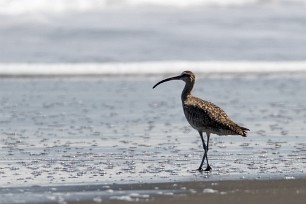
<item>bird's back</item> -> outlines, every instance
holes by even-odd
[[[249,129],[240,126],[233,122],[221,108],[212,103],[198,98],[190,95],[183,102],[183,107],[185,116],[190,125],[197,130],[203,132],[207,132],[219,135],[237,135],[246,136],[246,132]]]

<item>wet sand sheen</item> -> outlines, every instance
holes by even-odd
[[[306,198],[306,178],[296,179],[289,178],[287,179],[242,180],[222,181],[199,181],[150,183],[132,184],[88,184],[52,186],[42,186],[20,187],[0,188],[1,198],[5,200],[5,203],[31,203],[65,203],[76,204],[111,203],[113,204],[125,202],[134,203],[195,203],[226,203],[230,204],[241,203],[258,203],[258,202],[275,204],[284,203],[304,203]],[[25,194],[31,196],[31,200],[23,200]]]
[[[225,75],[218,77],[198,76],[193,95],[212,101],[223,108],[238,123],[252,129],[247,138],[231,136],[223,137],[211,136],[210,160],[213,171],[207,176],[194,171],[200,163],[203,153],[200,139],[197,132],[190,128],[183,115],[180,99],[180,93],[184,83],[170,83],[156,91],[151,88],[158,79],[151,77],[103,78],[44,78],[1,79],[0,102],[1,108],[0,173],[1,196],[0,203],[10,200],[17,203],[18,195],[30,203],[37,198],[47,202],[65,198],[65,193],[47,188],[54,186],[65,191],[61,186],[84,184],[84,187],[102,183],[107,185],[129,183],[156,183],[171,182],[186,183],[194,181],[209,183],[225,180],[249,180],[269,178],[305,178],[306,160],[305,149],[306,145],[305,138],[306,111],[304,88],[306,84],[306,75],[302,73],[297,75]],[[79,200],[99,202],[103,198],[94,191],[82,193],[79,189]],[[35,194],[35,186],[48,186],[39,194]],[[132,195],[136,196],[141,187],[133,184],[135,190]],[[7,195],[6,190],[11,190],[17,188],[16,194]],[[24,188],[28,188],[29,194],[17,194]],[[129,199],[129,193],[113,195]],[[171,189],[163,191],[171,196]],[[188,196],[193,200],[197,196]]]
[[[121,189],[133,189],[134,192],[137,192],[137,186],[139,190],[150,189],[152,190],[157,188],[159,189],[154,191],[166,192],[159,195],[158,193],[147,198],[142,198],[142,196],[130,196],[129,201],[137,201],[137,203],[144,203],[148,201],[152,201],[150,203],[194,203],[212,203],[227,204],[248,203],[252,204],[265,203],[275,204],[286,203],[304,203],[306,198],[306,182],[305,178],[300,180],[246,180],[242,181],[200,182],[172,183],[147,184],[135,186],[127,186]],[[123,199],[120,201],[115,201],[116,197],[104,203],[120,203]],[[181,191],[180,193],[176,193],[176,191]],[[172,191],[174,196],[170,195]],[[83,202],[86,203],[94,203],[92,202]],[[116,198],[120,200],[120,197]],[[76,203],[75,201],[70,203]]]
[[[160,183],[126,184],[100,185],[95,185],[53,186],[51,187],[37,186],[29,188],[7,189],[7,191],[14,193],[17,198],[24,193],[30,194],[37,199],[31,202],[81,204],[110,203],[114,204],[123,202],[134,203],[184,203],[213,203],[226,204],[247,203],[254,204],[259,202],[272,204],[291,203],[301,204],[305,202],[306,196],[306,179],[283,179],[281,180],[238,180],[232,181],[182,182]],[[46,197],[39,197],[42,193]]]

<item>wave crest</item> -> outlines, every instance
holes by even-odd
[[[160,74],[179,73],[187,69],[189,69],[197,73],[271,73],[306,72],[306,61],[272,61],[268,62],[262,61],[161,61],[159,62],[145,62],[123,63],[92,63],[60,64],[61,63],[52,64],[0,64],[0,76],[79,76],[113,75],[143,75]]]

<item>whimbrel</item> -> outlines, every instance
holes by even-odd
[[[202,167],[206,157],[207,168],[203,171],[211,171],[211,168],[208,162],[208,155],[210,134],[223,135],[240,135],[246,138],[246,133],[249,129],[240,126],[233,122],[221,108],[212,103],[193,96],[191,94],[195,81],[195,75],[190,71],[183,71],[180,75],[162,80],[153,86],[153,89],[160,84],[172,80],[182,80],[185,82],[185,86],[182,92],[181,96],[182,104],[185,116],[190,125],[199,132],[202,142],[204,153],[200,166],[197,170],[202,171]],[[205,132],[207,136],[207,146],[203,137],[203,132]]]

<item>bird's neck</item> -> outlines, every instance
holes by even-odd
[[[193,88],[194,83],[186,83],[181,95],[181,98],[183,102],[186,100],[189,95],[191,95],[191,92]]]

